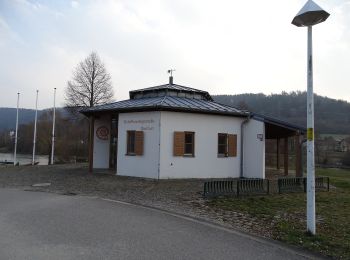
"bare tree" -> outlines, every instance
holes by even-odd
[[[68,81],[67,87],[65,92],[66,106],[71,111],[76,112],[83,107],[93,107],[97,105],[108,103],[112,101],[114,94],[111,82],[111,76],[108,74],[104,65],[97,54],[98,53],[92,52],[86,59],[78,64],[73,73],[73,77],[71,81]],[[94,126],[94,117],[90,115],[89,126],[89,171],[92,172],[93,150]]]
[[[92,107],[96,105],[108,103],[113,100],[114,93],[111,82],[111,78],[110,74],[108,74],[104,65],[97,54],[98,53],[92,52],[84,61],[80,62],[73,72],[73,76],[71,81],[68,81],[67,87],[65,93],[66,107],[71,108]]]

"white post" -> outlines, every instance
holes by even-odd
[[[17,107],[16,118],[16,122],[15,139],[14,156],[14,166],[16,166],[17,160],[17,145],[18,129],[18,124],[19,108],[19,99],[20,93],[17,93]]]
[[[37,110],[38,98],[38,94],[39,90],[37,90],[36,93],[36,104],[35,117],[34,128],[33,145],[33,152],[32,161],[32,165],[35,165],[35,154],[36,142],[36,138],[37,122]]]
[[[316,234],[315,206],[315,183],[314,150],[314,106],[313,83],[312,44],[312,26],[308,26],[307,59],[307,230],[312,234]]]
[[[53,113],[53,117],[52,134],[52,141],[51,158],[51,163],[53,166],[54,162],[54,152],[55,136],[55,104],[56,92],[56,88],[54,88],[54,102]]]

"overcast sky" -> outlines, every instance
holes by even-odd
[[[35,108],[35,90],[39,88],[39,108],[51,107],[53,102],[53,87],[57,88],[58,105],[64,105],[63,95],[67,82],[71,77],[73,68],[92,51],[97,51],[111,75],[117,100],[127,99],[130,90],[163,84],[168,81],[167,69],[175,67],[174,79],[175,83],[208,91],[212,94],[269,93],[279,93],[283,91],[306,90],[306,43],[307,29],[291,26],[291,20],[307,0],[252,0],[248,1],[218,0],[88,0],[84,1],[22,0],[0,0],[0,107],[16,107],[16,92],[21,92],[21,107]],[[318,4],[331,14],[327,21],[314,27],[314,89],[317,94],[350,101],[350,0],[315,0]]]

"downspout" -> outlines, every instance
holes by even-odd
[[[159,111],[159,140],[158,144],[159,142],[158,147],[159,145],[158,150],[158,180],[160,180],[160,161],[161,157],[160,159],[161,153],[160,155],[161,149],[161,113],[163,112]]]
[[[250,113],[247,118],[241,123],[241,141],[240,158],[240,178],[243,178],[243,161],[244,163],[243,159],[244,147],[243,149],[244,145],[244,125],[247,124],[252,116]]]

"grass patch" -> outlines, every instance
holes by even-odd
[[[316,192],[317,236],[311,236],[306,233],[306,194],[302,193],[295,193],[244,198],[220,198],[208,201],[208,205],[214,208],[231,211],[237,211],[248,214],[253,217],[257,218],[267,228],[272,229],[272,234],[273,238],[292,244],[304,247],[323,254],[341,259],[350,259],[350,170],[328,169],[317,169],[317,176],[330,176],[330,184],[336,188],[331,188],[330,192]]]

